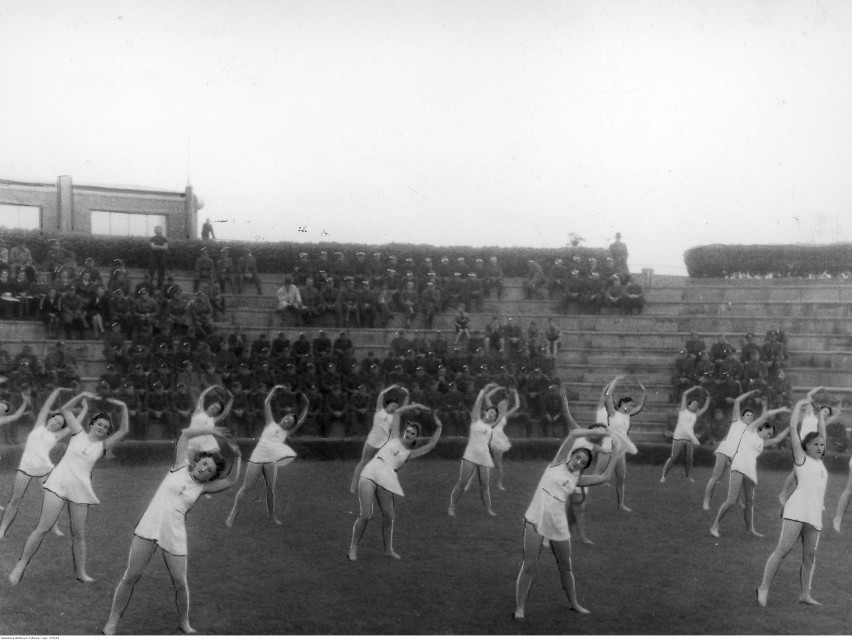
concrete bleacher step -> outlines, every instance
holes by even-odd
[[[750,280],[690,280],[685,281],[682,291],[683,301],[728,302],[790,301],[809,302],[852,302],[852,280],[819,281],[796,279]]]

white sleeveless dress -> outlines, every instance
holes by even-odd
[[[290,446],[286,444],[287,432],[278,423],[273,421],[266,425],[256,445],[249,458],[248,463],[261,464],[275,463],[279,466],[284,466],[293,460],[297,454]]]
[[[398,438],[392,438],[383,446],[379,450],[370,462],[365,465],[360,477],[371,481],[395,495],[405,496],[398,479],[397,474],[398,469],[408,460],[411,450],[407,449]]]
[[[824,498],[827,485],[828,475],[825,467],[822,461],[806,456],[802,465],[793,465],[798,485],[785,504],[782,517],[789,520],[793,520],[812,525],[819,532],[822,528],[822,516],[824,508]]]
[[[36,425],[28,435],[19,465],[18,470],[29,476],[39,478],[45,476],[53,470],[54,466],[49,456],[50,452],[57,442],[56,433],[47,429],[45,425]]]
[[[570,540],[570,530],[566,510],[566,504],[577,487],[579,475],[573,473],[568,470],[567,464],[560,464],[553,466],[549,466],[545,469],[524,517],[527,522],[531,523],[539,534],[547,539],[558,541]]]
[[[489,447],[492,434],[492,426],[481,420],[477,420],[471,423],[469,436],[466,448],[463,455],[463,460],[467,460],[478,465],[489,468],[494,466]]]
[[[153,541],[166,552],[178,556],[187,556],[187,541],[185,521],[186,514],[196,503],[203,492],[203,484],[191,478],[188,465],[170,471],[161,483],[134,531],[135,536]]]
[[[62,458],[49,474],[44,484],[44,488],[69,502],[77,504],[99,504],[99,500],[92,489],[91,474],[96,463],[106,452],[104,441],[91,441],[84,430],[71,437],[65,453]]]

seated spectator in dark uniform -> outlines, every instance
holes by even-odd
[[[713,343],[710,348],[709,351],[711,359],[718,368],[727,358],[729,352],[733,352],[736,356],[736,349],[730,343],[726,334],[722,334],[719,340]]]
[[[329,357],[332,351],[332,341],[327,336],[324,330],[320,330],[312,342],[312,350],[313,356],[316,361],[321,361]]]
[[[760,358],[766,365],[770,377],[774,377],[780,369],[784,368],[786,359],[784,346],[777,341],[777,335],[774,329],[767,330],[765,341],[760,350]]]
[[[728,350],[725,359],[720,362],[717,368],[720,374],[728,373],[734,380],[742,380],[744,375],[744,369],[743,365],[739,360],[735,351],[733,350]]]
[[[356,288],[357,294],[357,306],[358,316],[362,327],[373,328],[375,324],[379,309],[378,294],[371,286],[369,279],[366,278],[360,281],[360,286]]]
[[[503,289],[504,289],[502,268],[498,262],[497,256],[491,255],[485,267],[486,276],[484,282],[484,295],[490,297],[492,290],[495,290],[498,299],[502,298]]]
[[[405,328],[409,330],[417,314],[419,305],[419,296],[416,290],[414,281],[410,280],[406,282],[405,287],[399,294],[399,301],[405,320]]]
[[[242,437],[251,437],[251,394],[250,390],[244,388],[239,380],[232,380],[230,388],[234,398],[229,418],[232,431]]]
[[[358,306],[359,295],[354,286],[354,279],[350,276],[345,276],[343,286],[339,293],[337,313],[338,321],[338,326],[351,326],[360,327],[360,320]]]
[[[769,408],[789,407],[793,405],[793,395],[791,382],[784,369],[777,369],[775,375],[770,377],[769,384]]]
[[[71,286],[62,296],[60,300],[60,305],[62,320],[65,332],[65,336],[67,340],[72,339],[72,333],[76,330],[79,340],[83,340],[85,331],[88,326],[85,317],[85,301],[78,295],[74,286]]]
[[[549,298],[561,300],[564,296],[569,273],[567,268],[561,258],[556,258],[547,279],[547,286]]]
[[[705,350],[699,353],[698,359],[693,366],[693,380],[695,384],[703,385],[716,378],[716,367],[710,358],[709,352]]]
[[[633,277],[628,275],[626,280],[625,289],[625,313],[630,314],[641,314],[644,308],[645,300],[644,294],[641,286]]]
[[[36,282],[36,267],[30,251],[24,244],[13,246],[9,251],[8,263],[12,271],[23,270],[29,282]]]
[[[603,303],[603,307],[607,309],[610,313],[623,313],[625,302],[625,290],[621,283],[620,278],[616,275],[612,275],[604,291],[602,299]]]
[[[305,333],[299,333],[297,340],[292,344],[292,352],[297,366],[306,361],[311,357],[312,351],[312,344],[309,342]]]
[[[540,397],[541,424],[542,436],[563,439],[567,431],[567,426],[564,419],[562,407],[562,398],[557,385],[549,385],[545,392]]]
[[[236,279],[237,289],[237,293],[242,294],[243,285],[246,283],[254,283],[258,295],[262,295],[261,283],[258,274],[257,262],[250,249],[246,249],[243,254],[238,260],[236,265],[237,275]]]
[[[505,357],[511,360],[518,360],[523,354],[523,335],[521,327],[515,323],[514,318],[508,317],[507,324],[503,327],[504,349]]]
[[[195,279],[193,284],[195,292],[199,291],[202,284],[212,282],[215,277],[215,263],[209,255],[208,247],[201,247],[199,256],[195,262]]]
[[[694,332],[690,332],[689,336],[685,344],[685,350],[688,355],[692,356],[693,360],[697,361],[698,357],[701,352],[706,350],[706,345],[703,339],[702,339]]]
[[[604,285],[607,284],[601,281],[600,274],[596,271],[591,271],[583,280],[583,286],[581,296],[581,309],[584,313],[593,314],[598,314],[603,303]]]
[[[313,264],[307,252],[300,252],[296,264],[293,269],[293,279],[295,284],[300,287],[306,283],[308,278],[312,278],[315,279],[316,272]]]
[[[428,281],[421,296],[421,305],[424,315],[425,328],[429,329],[433,328],[435,315],[442,307],[442,303],[441,292],[437,289],[434,281]]]
[[[540,296],[540,291],[546,284],[546,280],[542,267],[533,259],[529,259],[527,262],[528,267],[527,276],[524,286],[525,298],[530,299],[535,298]]]
[[[333,355],[336,359],[341,360],[345,358],[350,358],[354,356],[355,350],[354,344],[345,330],[342,330],[333,344]]]
[[[303,305],[302,314],[302,320],[305,325],[313,325],[325,313],[326,309],[325,304],[321,297],[320,290],[314,285],[314,281],[312,277],[308,277],[304,285],[299,288],[301,300]]]
[[[167,417],[167,421],[171,434],[171,438],[177,438],[180,431],[189,425],[195,409],[195,400],[184,382],[179,382],[175,387],[174,392],[170,394],[170,411]]]
[[[226,246],[221,249],[219,258],[215,264],[215,272],[217,281],[222,292],[226,293],[226,283],[230,286],[231,294],[236,292],[235,282],[236,270],[236,266],[230,254],[230,248]]]
[[[744,380],[744,390],[750,390],[757,389],[765,396],[768,390],[768,382],[769,376],[767,367],[765,363],[761,361],[758,353],[752,352],[751,360],[745,363],[743,376]]]
[[[454,317],[455,339],[454,344],[458,345],[462,341],[467,341],[470,337],[470,317],[466,310],[464,304],[459,304],[457,313]]]

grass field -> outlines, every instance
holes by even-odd
[[[730,513],[717,540],[707,533],[713,517],[700,509],[701,491],[711,469],[697,468],[695,484],[686,483],[679,468],[660,486],[658,466],[629,466],[627,502],[633,513],[617,513],[611,487],[594,488],[587,509],[587,532],[595,544],[574,546],[574,566],[580,601],[593,612],[588,617],[568,612],[552,553],[543,553],[523,623],[512,620],[514,583],[521,557],[522,517],[545,461],[507,462],[507,491],[493,494],[497,519],[486,516],[475,489],[460,501],[457,519],[446,516],[446,506],[459,463],[428,458],[410,463],[400,471],[407,497],[397,502],[396,550],[403,556],[401,562],[382,557],[379,519],[370,523],[356,564],[345,559],[357,502],[346,490],[355,463],[296,461],[279,476],[281,528],[267,525],[263,502],[249,503],[232,531],[223,526],[234,490],[201,501],[188,517],[192,624],[203,634],[839,634],[849,632],[852,567],[848,532],[837,536],[829,525],[845,476],[832,475],[826,500],[825,527],[818,554],[813,593],[824,607],[798,605],[800,550],[794,551],[780,568],[765,611],[755,604],[754,590],[781,528],[776,497],[785,473],[762,470],[757,493],[757,529],[768,536],[762,540],[746,535],[739,508]],[[95,473],[95,488],[103,504],[91,509],[89,520],[89,572],[97,581],[85,586],[74,581],[69,538],[48,536],[20,585],[14,589],[5,581],[37,519],[41,496],[32,486],[8,539],[0,543],[0,634],[97,634],[108,616],[112,592],[124,568],[132,530],[167,468],[155,466],[120,466],[106,462]],[[172,587],[162,559],[156,554],[136,590],[119,631],[130,634],[174,634],[177,630]],[[6,501],[13,473],[0,473],[0,488]],[[714,502],[714,509],[722,498],[724,484]]]

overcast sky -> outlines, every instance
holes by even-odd
[[[618,230],[629,247],[632,270],[651,267],[662,273],[684,273],[682,253],[691,246],[709,243],[827,243],[852,240],[852,3],[847,1],[735,0],[597,0],[586,2],[539,0],[174,0],[116,1],[4,0],[0,5],[0,177],[48,180],[67,173],[77,183],[142,185],[181,191],[189,179],[221,237],[239,239],[559,247],[575,232],[590,246],[606,246]]]

